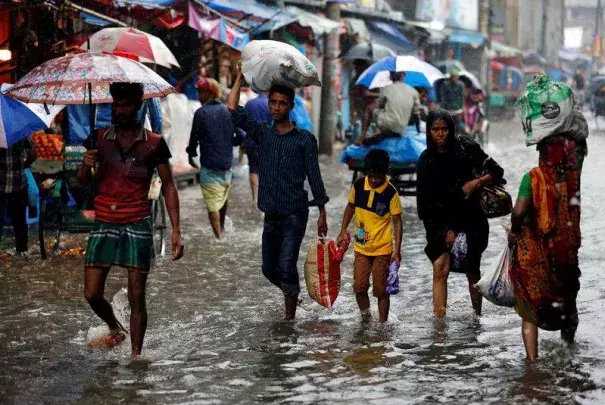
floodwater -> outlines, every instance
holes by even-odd
[[[198,186],[181,190],[183,230],[187,256],[177,264],[161,258],[153,269],[148,284],[149,327],[141,359],[131,360],[128,343],[109,352],[86,347],[87,330],[100,324],[82,297],[82,260],[77,255],[63,256],[44,262],[36,258],[18,259],[1,255],[0,278],[0,402],[8,404],[65,403],[104,404],[249,404],[253,403],[348,404],[519,404],[605,404],[605,342],[603,338],[605,294],[602,264],[604,255],[605,169],[605,136],[594,131],[589,140],[590,154],[585,163],[583,181],[583,247],[581,251],[582,287],[579,297],[580,324],[575,347],[568,349],[560,343],[558,333],[540,332],[540,361],[526,365],[520,331],[520,320],[513,310],[485,303],[483,317],[473,316],[465,276],[452,274],[449,281],[449,315],[443,322],[432,318],[431,295],[432,279],[430,263],[423,253],[424,231],[416,215],[415,199],[404,197],[404,244],[400,294],[393,297],[389,324],[361,324],[352,289],[352,253],[344,260],[342,291],[333,310],[323,309],[303,292],[296,324],[281,323],[282,295],[262,277],[260,270],[261,217],[250,202],[247,181],[237,178],[229,207],[234,229],[223,242],[213,240]],[[522,174],[536,164],[537,153],[524,145],[519,121],[498,123],[491,131],[491,142],[486,148],[503,166],[514,197]],[[327,208],[332,236],[337,233],[350,182],[350,173],[334,159],[321,162],[331,201]],[[492,220],[490,245],[482,263],[485,270],[496,264],[506,240],[498,220]],[[126,285],[125,272],[116,268],[109,277],[106,293],[110,298]],[[317,212],[312,213],[304,246],[315,236]],[[76,248],[85,246],[83,235],[70,239]]]

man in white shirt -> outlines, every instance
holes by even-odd
[[[418,114],[420,109],[419,93],[412,87],[404,83],[405,73],[401,72],[391,72],[391,79],[394,83],[385,87],[381,91],[373,117],[382,137],[394,137],[401,136],[404,132],[413,114]]]

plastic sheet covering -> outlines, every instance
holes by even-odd
[[[375,149],[384,149],[389,153],[391,164],[401,164],[417,162],[421,154],[426,148],[426,133],[418,133],[415,127],[409,126],[403,136],[398,138],[388,138],[375,145],[369,146],[362,146],[350,145],[343,150],[341,157],[341,163],[346,163],[350,161],[362,161],[370,150]]]
[[[163,135],[166,140],[172,155],[171,163],[175,173],[186,171],[192,170],[188,163],[188,156],[186,152],[186,148],[188,144],[192,126],[194,113],[201,106],[199,102],[189,100],[185,94],[174,94],[169,95],[161,100],[163,123]]]

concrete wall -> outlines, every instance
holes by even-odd
[[[524,49],[535,50],[539,52],[548,59],[550,63],[557,64],[559,60],[558,55],[559,50],[563,42],[563,33],[565,14],[565,9],[564,2],[560,0],[519,0],[518,8],[519,21],[518,25],[519,47]],[[545,19],[543,14],[544,6],[546,10]]]

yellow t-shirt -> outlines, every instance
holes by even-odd
[[[372,189],[366,177],[365,177],[356,180],[349,194],[349,202],[355,206],[355,252],[368,256],[391,255],[393,250],[392,216],[402,214],[402,208],[401,203],[397,189],[387,180],[380,188]]]

